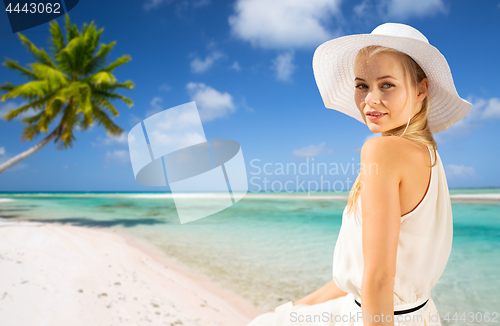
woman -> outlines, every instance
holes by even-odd
[[[431,290],[441,276],[451,252],[453,226],[451,205],[445,172],[432,134],[445,130],[465,116],[473,106],[457,94],[446,58],[417,30],[405,24],[386,23],[375,28],[371,34],[352,35],[331,40],[320,45],[315,52],[313,60],[314,75],[325,106],[346,114],[364,123],[373,133],[381,133],[381,137],[371,138],[362,146],[360,172],[351,190],[333,256],[333,279],[326,285],[298,301],[284,303],[271,312],[257,317],[248,326],[325,325],[441,325],[438,311],[431,297]]]

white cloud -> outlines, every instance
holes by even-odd
[[[481,116],[481,119],[500,119],[500,99],[498,98],[490,98],[486,107]]]
[[[161,97],[157,96],[153,98],[150,103],[151,107],[151,109],[147,110],[145,116],[147,118],[163,110],[163,108],[161,104],[163,101],[163,99]]]
[[[163,98],[159,96],[154,96],[150,103],[150,109],[147,110],[143,119],[133,114],[129,114],[129,123],[134,126],[138,123],[151,116],[164,110],[163,105],[162,107],[163,99]],[[160,88],[161,88],[167,85],[163,84]]]
[[[162,91],[170,91],[172,88],[170,86],[165,83],[164,82],[161,86],[160,84],[159,90]]]
[[[12,101],[10,101],[0,106],[0,118],[4,117],[3,116],[3,115],[7,114],[9,110],[14,110],[19,108],[29,103],[30,102],[24,101],[22,103],[18,104]],[[23,118],[32,116],[40,112],[37,112],[31,108],[25,112],[20,114],[15,118],[12,120],[16,120],[20,121]]]
[[[340,35],[338,31],[334,34],[326,28],[326,23],[331,21],[333,16],[340,15],[340,6],[341,0],[318,0],[314,1],[292,0],[236,0],[234,7],[234,14],[229,17],[229,22],[231,29],[231,34],[236,37],[249,42],[255,47],[272,48],[277,49],[288,48],[314,47],[325,41]]]
[[[173,1],[163,0],[149,0],[144,3],[143,7],[146,11],[157,8],[158,7],[163,3],[169,3]]]
[[[115,150],[111,152],[111,151],[106,152],[105,156],[105,160],[108,162],[114,161],[117,162],[126,162],[130,161],[130,156],[128,151],[126,150]]]
[[[167,110],[158,119],[154,119],[148,129],[147,135],[150,143],[155,145],[161,147],[163,152],[167,153],[175,150],[193,145],[193,144],[202,143],[206,141],[202,125],[200,123],[200,116],[196,110]],[[129,138],[131,144],[135,143],[133,136]],[[132,157],[136,157],[137,153],[131,153]],[[165,113],[169,117],[165,119]],[[134,148],[133,144],[131,147]]]
[[[0,147],[0,156],[3,156],[5,153],[5,148],[4,147]]]
[[[462,165],[460,165],[448,164],[445,169],[446,171],[446,175],[450,177],[451,178],[466,178],[471,177],[476,175],[475,171],[473,167],[469,167]]]
[[[207,140],[204,136],[197,132],[190,132],[176,133],[169,130],[167,133],[163,130],[154,130],[150,132],[149,131],[148,136],[151,142],[155,144],[155,146],[161,146],[165,147],[169,146],[174,145],[179,148],[184,148],[196,144],[203,143]]]
[[[228,116],[230,113],[234,113],[236,109],[235,105],[234,105],[232,96],[226,92],[222,93],[202,83],[189,82],[186,87],[192,100],[196,102],[200,115],[201,120],[205,122]]]
[[[359,16],[364,16],[367,14],[370,0],[364,0],[363,2],[355,6],[354,5],[353,11]]]
[[[147,11],[158,8],[163,4],[170,4],[175,3],[176,11],[177,14],[180,14],[181,11],[187,9],[190,5],[194,8],[198,8],[203,7],[211,3],[210,0],[195,0],[191,1],[185,0],[180,1],[172,0],[147,0],[143,5],[143,9]]]
[[[315,157],[324,152],[327,153],[331,154],[333,152],[331,149],[327,149],[325,146],[325,142],[323,142],[317,145],[312,145],[298,149],[294,149],[292,152],[293,155],[299,157]]]
[[[201,73],[206,71],[212,67],[212,66],[215,62],[216,61],[224,56],[221,52],[217,51],[213,51],[203,60],[202,60],[197,57],[191,62],[191,70],[196,73]]]
[[[352,8],[357,16],[371,20],[385,21],[390,20],[406,20],[412,17],[416,17],[420,18],[433,16],[440,13],[447,14],[448,10],[442,0],[420,0],[417,6],[414,1],[402,0],[384,0],[376,2],[372,0],[366,0]]]
[[[413,17],[421,18],[426,17],[430,17],[441,13],[443,14],[447,14],[448,10],[444,4],[443,0],[420,0],[417,6],[414,1],[402,0],[382,0],[375,4],[373,4],[371,0],[366,0],[354,8],[354,10],[358,16],[369,18],[373,18],[373,14],[376,13],[375,17],[383,18],[381,20],[406,20]]]
[[[248,112],[252,112],[252,113],[256,111],[246,103],[246,100],[244,96],[242,99],[242,100],[241,104],[244,109]]]
[[[277,58],[273,60],[273,64],[272,68],[276,71],[276,79],[283,81],[291,81],[291,76],[296,67],[292,64],[293,58],[293,52],[288,52],[278,55]]]
[[[140,121],[144,120],[139,117],[131,113],[130,115],[129,113],[129,123],[131,126],[135,126],[136,124],[142,122]]]
[[[195,7],[196,8],[205,6],[211,3],[210,0],[197,0],[192,2],[193,7]]]
[[[444,143],[450,140],[462,138],[466,136],[474,129],[483,128],[483,121],[487,121],[496,118],[500,118],[500,99],[496,98],[485,99],[468,96],[467,101],[473,104],[473,105],[470,111],[467,115],[445,131],[438,133],[433,136],[438,143]]]
[[[104,146],[123,145],[127,145],[128,143],[128,133],[124,131],[120,136],[114,136],[114,137],[107,135],[107,137],[105,138],[98,136],[96,140],[97,140],[97,142],[93,142],[91,143],[93,147],[98,146]]]
[[[386,18],[399,19],[406,19],[413,16],[418,17],[434,16],[439,13],[447,13],[447,10],[444,5],[443,0],[419,0],[417,5],[415,2],[406,0],[385,0],[381,5],[386,7]]]
[[[229,67],[231,68],[229,69],[237,70],[235,71],[240,71],[241,69],[241,67],[239,65],[237,61],[234,61],[233,65]]]

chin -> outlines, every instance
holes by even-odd
[[[370,131],[374,133],[381,133],[385,131],[385,129],[380,127],[380,126],[372,124],[371,124],[368,126]]]

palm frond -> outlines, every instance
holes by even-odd
[[[38,113],[29,117],[25,117],[21,119],[22,122],[29,125],[38,123],[40,120],[45,114],[45,113],[46,112],[42,111]]]
[[[19,38],[20,38],[23,45],[27,46],[29,51],[30,51],[37,61],[39,61],[55,68],[56,68],[54,64],[48,55],[43,49],[39,49],[30,41],[23,35],[20,33],[18,33]]]
[[[70,98],[68,97],[74,98],[77,110],[76,109],[75,113],[84,112],[90,112],[91,108],[91,102],[92,92],[90,87],[87,83],[80,81],[75,82],[71,82],[68,86],[64,88],[59,90],[58,95],[62,98]]]
[[[29,141],[33,140],[36,136],[40,134],[40,130],[38,129],[36,125],[28,125],[27,127],[23,128],[22,132],[21,141],[25,140],[29,140]]]
[[[116,41],[114,41],[109,44],[100,44],[99,49],[97,53],[90,61],[85,69],[85,74],[93,74],[101,70],[105,63],[107,59],[108,54],[113,48],[116,43]]]
[[[94,27],[93,22],[91,22],[91,24],[85,28],[83,33],[82,33],[84,41],[85,47],[85,54],[86,59],[90,59],[95,51],[97,47],[98,43],[98,36],[96,32],[95,25]]]
[[[105,90],[103,90],[95,89],[93,92],[98,95],[108,100],[119,100],[123,101],[130,107],[134,106],[133,105],[133,101],[130,99],[117,93],[111,93]]]
[[[17,61],[9,60],[11,59],[6,58],[6,61],[2,64],[12,70],[16,70],[20,72],[20,74],[26,77],[30,80],[37,80],[38,76],[32,71],[26,68],[19,65]]]
[[[47,133],[48,132],[49,126],[55,118],[59,113],[62,107],[62,105],[60,102],[56,102],[53,108],[50,112],[46,111],[45,111],[37,125],[38,129]]]
[[[97,105],[95,106],[106,108],[114,117],[119,116],[119,112],[116,109],[107,99],[102,97],[94,92],[93,101],[94,99],[94,105]]]
[[[109,72],[105,71],[100,71],[93,75],[87,77],[83,79],[85,81],[97,87],[101,86],[101,84],[104,85],[114,85],[117,81],[113,74]]]
[[[55,55],[56,54],[59,53],[65,46],[65,42],[64,37],[59,25],[56,20],[53,20],[50,24],[50,32],[52,36],[52,42],[54,46],[51,49]]]
[[[45,96],[49,92],[48,81],[46,80],[41,80],[39,81],[32,81],[25,84],[22,84],[10,90],[10,92],[6,94],[1,97],[2,101],[4,101],[7,99],[20,96],[31,101],[31,100],[40,98]]]
[[[108,117],[106,113],[102,111],[99,107],[95,106],[94,106],[92,111],[93,117],[98,123],[98,126],[103,125],[109,135],[114,136],[120,135],[123,131],[123,129],[118,126]]]
[[[127,55],[123,55],[123,56],[119,58],[112,63],[106,67],[101,70],[103,71],[112,72],[115,68],[128,62],[131,60],[131,56]]]
[[[35,111],[42,110],[43,110],[45,105],[51,98],[51,97],[57,95],[55,94],[50,94],[46,96],[37,100],[31,102],[25,105],[13,110],[9,110],[2,118],[8,121],[12,120],[20,114],[26,112],[31,108],[35,110]]]
[[[5,82],[5,83],[0,85],[0,91],[9,92],[14,88],[16,87],[11,83],[9,82]]]
[[[80,118],[78,121],[78,125],[81,130],[81,131],[85,131],[91,126],[93,126],[94,122],[91,116],[92,115],[83,114],[78,116],[80,116]]]
[[[62,123],[62,128],[58,135],[54,138],[54,143],[59,143],[60,145],[55,149],[60,150],[63,146],[66,150],[67,146],[72,147],[72,142],[75,138],[73,134],[73,129],[76,123],[78,122],[75,111],[75,104],[70,102],[65,108],[63,112]]]
[[[77,27],[76,24],[72,25],[71,24],[70,19],[68,14],[66,14],[66,24],[65,28],[67,32],[67,38],[68,42],[69,42],[80,35]]]
[[[65,49],[60,52],[60,54],[66,53],[67,54],[66,58],[69,58],[71,63],[71,71],[77,76],[81,75],[82,71],[82,67],[85,60],[85,43],[83,37],[74,37],[68,44]]]
[[[133,82],[129,80],[123,83],[116,83],[110,86],[110,89],[121,88],[126,88],[132,90],[135,86]]]
[[[37,75],[40,79],[44,79],[48,81],[48,85],[51,92],[62,87],[69,83],[69,78],[61,71],[52,67],[46,65],[42,63],[32,63],[31,66],[33,70]]]

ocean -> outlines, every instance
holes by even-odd
[[[331,194],[269,193],[249,193],[235,205],[213,215],[185,224],[180,224],[174,202],[168,193],[101,193],[0,193],[0,197],[14,200],[0,202],[0,218],[8,219],[42,221],[98,228],[114,229],[149,241],[170,257],[205,275],[220,286],[230,289],[251,301],[256,307],[271,310],[281,303],[297,300],[321,287],[332,279],[332,263],[334,248],[341,225],[342,213],[347,202],[347,192]],[[432,290],[432,297],[439,311],[443,325],[488,325],[500,323],[500,206],[500,188],[450,189],[454,223],[454,235],[452,252],[442,276]],[[475,322],[467,322],[472,319],[473,313]]]

